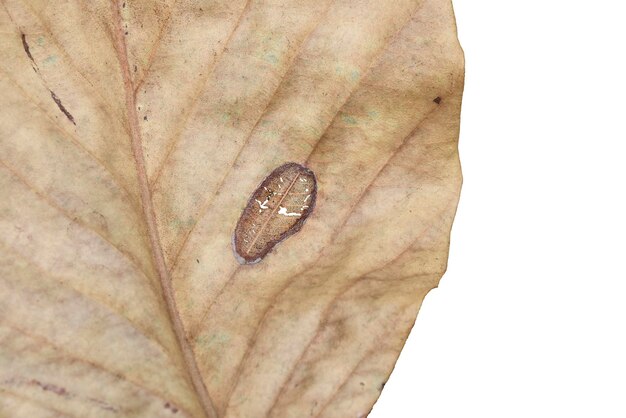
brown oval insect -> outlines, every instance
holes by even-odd
[[[314,173],[306,167],[296,163],[287,163],[273,170],[253,193],[241,215],[234,232],[232,240],[235,256],[241,264],[253,264],[259,262],[277,244],[291,235],[299,231],[314,208],[316,199],[317,185]]]

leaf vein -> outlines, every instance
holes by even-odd
[[[166,401],[168,397],[148,387],[145,382],[137,381],[131,379],[120,371],[115,371],[107,369],[106,367],[88,359],[84,358],[77,354],[69,351],[63,346],[58,345],[43,336],[30,333],[16,325],[8,322],[4,318],[0,318],[0,325],[22,335],[51,347],[69,360],[77,361],[112,377],[116,380],[121,380],[128,383],[162,402]],[[193,416],[182,406],[178,408],[186,413],[189,417]]]
[[[137,213],[138,215],[140,213],[137,201],[127,188],[110,167],[101,160],[94,154],[80,141],[78,137],[62,128],[54,118],[49,115],[47,111],[28,94],[19,83],[11,77],[5,69],[0,67],[0,71],[17,89],[22,97],[42,113],[51,123],[52,127],[60,133],[62,137],[82,151],[86,153],[93,161],[103,168],[111,177],[116,186],[128,197]]]
[[[168,140],[166,153],[149,183],[153,189],[155,186],[168,160],[176,145],[179,141],[183,131],[186,126],[188,121],[200,98],[202,90],[215,70],[227,47],[232,37],[236,31],[243,17],[249,9],[249,7],[251,0],[247,0],[233,28],[225,42],[222,44],[222,48],[218,56],[214,58],[213,66],[211,67],[210,71],[207,71],[207,75],[200,80],[195,89],[198,93],[194,96],[190,105],[185,107],[185,112],[182,118],[180,126],[172,138]]]
[[[215,190],[218,191],[222,188],[224,183],[251,138],[254,131],[269,107],[273,102],[275,96],[284,81],[287,74],[295,63],[304,45],[315,30],[330,8],[333,2],[329,2],[319,21],[309,32],[300,45],[298,52],[289,65],[283,73],[280,80],[266,104],[242,144],[239,148],[237,153],[226,170]],[[212,206],[216,196],[215,192],[212,197],[200,208],[197,219],[186,234],[172,262],[172,266],[170,271],[174,271],[178,261],[178,259],[196,226]]]
[[[81,70],[79,70],[78,66],[71,56],[56,37],[51,28],[47,24],[45,20],[36,12],[28,2],[24,2],[30,11],[40,23],[52,41],[59,49],[64,57],[65,56],[70,67],[74,69],[80,76],[90,87],[92,91],[98,98],[105,112],[110,119],[120,124],[121,127],[124,128],[119,117],[114,117],[114,111],[106,101],[100,92]]]
[[[131,146],[136,165],[136,171],[150,242],[150,246],[166,304],[169,319],[177,340],[186,369],[187,375],[194,390],[198,400],[207,418],[213,418],[217,417],[212,399],[208,393],[202,376],[197,365],[194,353],[185,336],[184,327],[178,311],[169,273],[165,262],[158,229],[144,158],[141,133],[139,126],[133,83],[128,62],[128,55],[121,14],[118,2],[110,2],[117,30],[115,34],[115,49],[117,54],[124,85],[126,109],[131,131]]]
[[[254,333],[251,341],[248,345],[245,353],[240,362],[233,382],[233,386],[229,393],[228,400],[230,398],[243,370],[243,365],[247,360],[254,345],[261,329],[273,304],[284,291],[293,283],[292,279],[306,271],[306,269],[293,275],[285,281],[285,285],[273,296],[264,313]],[[346,223],[353,214],[354,208],[358,205],[369,190],[374,182],[379,176],[392,159],[406,143],[411,136],[416,131],[426,118],[423,118],[407,137],[406,136],[402,143],[390,156],[386,162],[379,170],[376,175],[362,191],[359,196],[342,222],[340,227],[335,229],[333,235],[329,238],[329,243],[325,248],[332,244],[345,227]],[[321,251],[316,259],[310,264],[309,268],[317,263],[321,258],[325,251]],[[229,277],[229,278],[217,297],[221,294],[228,283],[233,278],[239,267]],[[425,116],[427,116],[438,108],[436,107]],[[202,315],[206,317],[206,313]]]
[[[173,365],[175,363],[171,353],[164,345],[160,343],[156,335],[149,334],[144,325],[133,321],[119,312],[112,306],[104,301],[91,296],[70,284],[63,277],[58,277],[47,271],[42,267],[35,263],[34,259],[30,259],[13,248],[9,246],[9,244],[0,239],[0,246],[5,248],[5,250],[9,251],[27,263],[43,275],[48,277],[63,287],[77,293],[81,297],[104,308],[113,314],[117,316],[126,322],[140,335],[150,342],[156,345],[159,350],[163,352]]]
[[[158,295],[158,292],[149,276],[138,263],[132,255],[115,244],[100,232],[93,228],[88,226],[81,221],[80,221],[78,216],[73,216],[63,208],[54,202],[41,191],[29,182],[16,170],[0,158],[0,164],[20,182],[43,202],[60,213],[64,217],[72,223],[77,225],[85,230],[93,233],[99,237],[131,264],[140,275],[147,279],[155,295]]]
[[[77,418],[76,416],[64,413],[53,407],[34,398],[25,395],[19,392],[8,389],[4,386],[0,386],[0,392],[3,392],[18,399],[22,402],[30,403],[34,405],[39,408],[46,410],[53,413],[58,417]],[[2,385],[1,381],[0,385]]]

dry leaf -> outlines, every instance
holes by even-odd
[[[450,230],[461,183],[457,144],[464,65],[449,0],[358,0],[86,1],[1,0],[0,15],[0,417],[29,417],[362,417],[368,413],[386,381],[426,293],[437,284],[446,267]],[[257,265],[240,265],[231,250],[231,236],[251,193],[269,172],[288,161],[306,163],[318,179],[317,206],[300,232],[278,246]]]

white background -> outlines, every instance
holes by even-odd
[[[561,417],[624,418],[626,413],[626,5],[625,1],[527,0],[454,0],[459,36],[466,58],[466,86],[462,114],[460,150],[465,182],[453,231],[448,270],[438,288],[429,293],[396,368],[369,418]]]

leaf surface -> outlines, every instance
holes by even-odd
[[[449,0],[374,0],[84,1],[2,0],[0,10],[0,383],[0,417],[329,417],[366,416],[383,388],[427,292],[436,286],[446,267],[450,231],[461,183],[457,146],[464,65]],[[269,172],[291,160],[314,170],[318,185],[316,206],[299,233],[275,248],[257,265],[241,265],[233,255],[230,239],[251,194]]]

